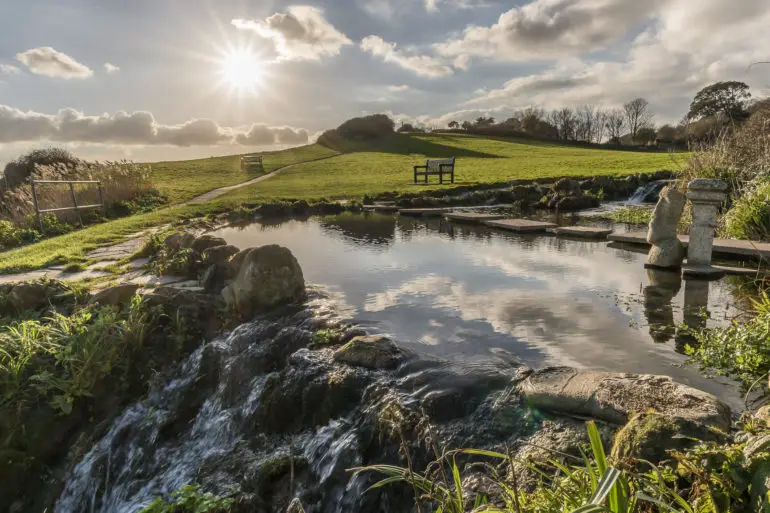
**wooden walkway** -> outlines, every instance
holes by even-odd
[[[714,239],[713,252],[716,254],[734,256],[746,256],[765,259],[770,258],[770,243],[766,243],[740,240],[720,239]],[[628,232],[630,233],[612,234],[608,236],[608,240],[649,246],[646,240],[647,232]],[[678,235],[679,238],[686,247],[689,242],[689,235]]]

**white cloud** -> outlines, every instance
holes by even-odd
[[[749,83],[756,97],[769,93],[770,69],[757,67],[747,73],[747,67],[753,62],[767,59],[767,52],[757,42],[763,40],[770,22],[770,3],[764,0],[749,0],[737,4],[714,0],[704,0],[694,3],[684,0],[672,0],[663,4],[647,3],[648,17],[645,21],[649,28],[624,47],[618,60],[599,60],[587,58],[561,59],[547,69],[530,75],[513,78],[500,87],[478,95],[465,105],[489,107],[507,105],[522,107],[533,103],[548,107],[588,102],[618,105],[637,96],[648,98],[660,121],[668,122],[680,119],[696,91],[707,84],[721,80],[741,80]],[[509,55],[500,51],[503,46],[486,47],[500,59]],[[544,42],[543,52],[549,53],[550,43]],[[596,26],[606,25],[596,19]]]
[[[467,71],[469,67],[470,61],[470,56],[467,54],[461,54],[456,57],[453,62],[453,67],[460,70]]]
[[[0,64],[0,75],[12,75],[21,73],[21,70],[17,67],[12,65],[4,64]]]
[[[16,55],[17,60],[24,64],[32,73],[45,76],[69,79],[74,78],[87,78],[93,75],[93,71],[85,65],[78,62],[73,58],[50,47],[40,47],[21,52]]]
[[[236,19],[232,20],[232,24],[239,29],[252,31],[273,43],[280,60],[318,60],[323,57],[337,56],[343,46],[352,44],[351,40],[344,34],[339,31],[325,19],[321,10],[315,7],[307,6],[292,6],[284,13],[276,13],[263,20],[250,20]]]
[[[498,22],[490,26],[470,26],[465,29],[461,38],[434,45],[439,54],[451,57],[467,54],[511,61],[540,60],[602,49],[628,35],[632,28],[644,21],[663,0],[630,1],[626,0],[535,0],[522,6],[513,8],[500,15]]]
[[[151,113],[142,111],[130,113],[120,112],[98,116],[89,116],[70,108],[60,110],[57,114],[51,115],[34,112],[25,112],[0,104],[0,144],[48,140],[67,143],[83,143],[135,145],[208,146],[227,144],[255,145],[286,144],[301,144],[309,142],[309,135],[306,130],[287,127],[270,127],[263,125],[254,125],[245,129],[223,127],[209,119],[194,119],[178,125],[159,125]]]
[[[386,87],[388,91],[391,92],[397,93],[398,92],[404,92],[410,90],[410,86],[406,85],[390,85]]]
[[[434,12],[432,13],[438,12],[438,4],[439,0],[424,0],[425,10],[428,12]]]
[[[411,55],[397,48],[396,43],[386,42],[380,36],[371,35],[364,38],[361,42],[360,46],[363,51],[370,53],[374,56],[382,58],[386,62],[390,62],[415,73],[420,76],[435,78],[447,76],[454,74],[452,68],[448,66],[440,59],[435,57],[424,55]]]
[[[104,68],[105,70],[108,74],[112,74],[116,73],[120,71],[120,67],[110,63],[108,62],[104,64]]]

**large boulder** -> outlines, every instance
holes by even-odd
[[[42,282],[27,282],[20,283],[12,287],[7,297],[7,302],[17,313],[30,310],[39,310],[49,304],[49,286]]]
[[[236,261],[239,266],[236,276],[222,291],[222,296],[230,309],[236,311],[242,316],[247,317],[259,312],[286,304],[303,300],[306,296],[304,279],[301,267],[289,249],[276,245],[269,245],[248,250],[235,255],[230,263],[231,267]]]
[[[601,203],[597,197],[589,195],[580,195],[578,196],[570,196],[561,198],[556,204],[556,208],[561,211],[572,211],[599,207]]]
[[[730,408],[713,395],[676,382],[667,376],[642,375],[579,370],[567,367],[551,367],[530,374],[518,384],[518,389],[531,406],[564,414],[590,417],[620,425],[626,424],[632,414],[653,410],[678,418],[690,420],[725,431],[729,430],[731,419]]]
[[[334,352],[334,360],[338,362],[345,363],[349,365],[363,367],[371,369],[387,369],[396,367],[403,356],[401,352],[393,341],[386,337],[380,336],[358,336]]]
[[[662,241],[677,238],[677,227],[683,211],[686,201],[686,195],[671,186],[662,189],[659,195],[659,200],[653,212],[649,225],[647,238],[647,242],[651,244],[656,244]]]
[[[223,238],[217,237],[210,235],[203,235],[196,238],[191,244],[190,248],[194,251],[201,254],[208,249],[223,246],[227,246],[227,242]]]
[[[139,289],[139,285],[130,283],[125,283],[106,288],[98,292],[91,298],[90,303],[105,306],[122,306],[129,304]]]
[[[177,232],[168,236],[164,241],[163,245],[167,248],[173,251],[178,251],[182,249],[187,249],[191,247],[196,238],[194,234],[187,232]]]
[[[202,252],[202,256],[203,264],[207,266],[212,265],[223,266],[228,263],[231,257],[232,257],[241,251],[236,247],[232,245],[218,245],[220,246],[210,247]]]
[[[724,436],[696,421],[651,411],[647,412],[634,414],[626,425],[615,436],[612,451],[612,457],[617,461],[643,460],[657,464],[669,458],[669,451],[681,451],[689,448],[701,441],[723,441]]]
[[[579,196],[583,194],[579,181],[569,178],[562,178],[553,184],[552,188],[551,188],[553,192],[560,196]]]

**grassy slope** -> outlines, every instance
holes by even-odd
[[[263,152],[264,173],[244,172],[240,170],[240,155],[173,162],[163,162],[152,164],[152,179],[155,186],[162,192],[167,195],[172,203],[185,201],[216,188],[232,185],[246,181],[284,166],[333,155],[336,152],[316,144],[281,151]]]
[[[359,198],[364,195],[389,191],[416,192],[426,187],[413,185],[412,165],[423,164],[426,157],[457,157],[456,185],[470,185],[500,182],[516,179],[548,178],[566,176],[620,175],[676,168],[683,157],[666,154],[593,149],[535,141],[520,141],[453,134],[431,135],[400,135],[374,149],[358,144],[357,151],[319,162],[302,164],[270,180],[229,193],[218,200],[230,204],[256,199],[279,198]],[[438,188],[439,184],[431,184],[429,188]]]

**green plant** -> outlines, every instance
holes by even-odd
[[[151,259],[149,265],[150,269],[156,274],[160,276],[166,275],[185,276],[194,276],[197,272],[200,263],[195,252],[188,248],[183,248],[176,250],[163,246]]]
[[[724,217],[724,223],[723,234],[731,238],[764,241],[770,240],[770,179],[764,178],[756,181],[744,189],[743,195],[736,200]]]
[[[652,212],[651,208],[641,207],[627,206],[613,211],[602,212],[590,215],[590,218],[597,219],[605,219],[620,223],[637,224],[648,224],[651,218]]]
[[[765,379],[770,371],[770,304],[770,298],[764,291],[758,299],[750,299],[754,315],[747,321],[742,323],[735,321],[728,327],[702,330],[693,334],[697,342],[695,346],[687,346],[687,352],[701,367],[711,369],[718,373],[733,377],[742,383],[744,387],[749,387]]]
[[[139,512],[142,513],[226,513],[230,512],[235,501],[229,497],[223,497],[217,496],[209,492],[202,492],[199,486],[195,485],[185,485],[173,493],[170,502],[159,497]]]

